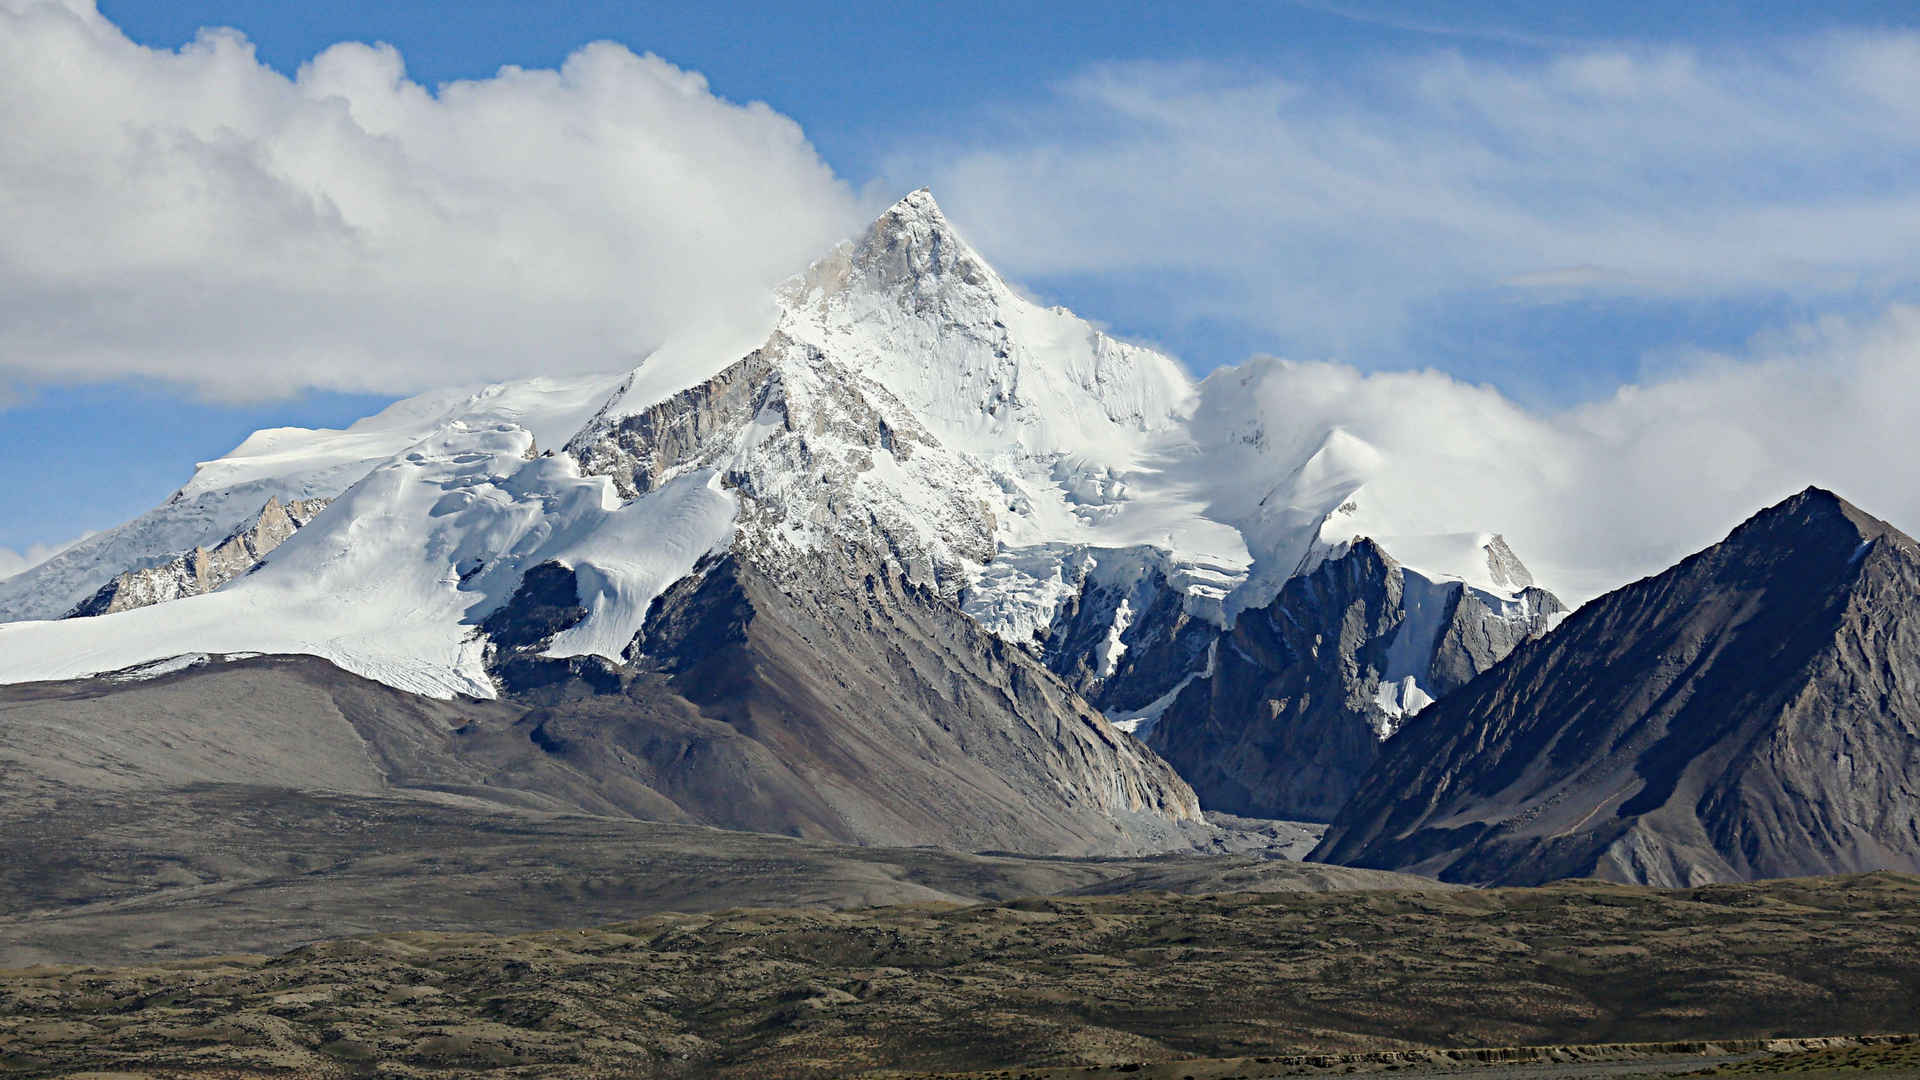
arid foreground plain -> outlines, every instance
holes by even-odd
[[[244,955],[125,968],[43,966],[0,973],[0,1066],[8,1076],[49,1077],[91,1072],[157,1076],[835,1077],[869,1075],[1239,1077],[1383,1071],[1423,1073],[1472,1069],[1541,1077],[1795,1068],[1912,1075],[1914,1047],[1897,1039],[1833,1044],[1820,1037],[1899,1034],[1920,1025],[1920,878],[1872,874],[1661,891],[1583,881],[1527,889],[1449,889],[1177,895],[1161,892],[825,911],[760,909],[658,915],[615,925],[514,936],[418,932],[333,941],[274,956]]]

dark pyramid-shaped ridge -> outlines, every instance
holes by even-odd
[[[1825,489],[1809,488],[1751,517],[1721,542],[1656,575],[1591,602],[1559,627],[1421,714],[1394,739],[1314,854],[1323,861],[1416,870],[1456,881],[1520,883],[1589,875],[1661,884],[1877,869],[1920,870],[1920,554],[1911,538]]]

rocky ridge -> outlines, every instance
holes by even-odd
[[[252,570],[273,550],[316,516],[332,500],[324,498],[294,500],[284,506],[277,497],[270,497],[254,520],[211,547],[199,546],[152,566],[123,572],[67,614],[68,618],[100,616],[207,593]]]
[[[1530,585],[1511,600],[1456,582],[1436,582],[1401,566],[1372,540],[1356,539],[1342,553],[1287,581],[1270,605],[1245,612],[1210,647],[1206,668],[1182,686],[1142,735],[1194,785],[1207,808],[1251,816],[1327,821],[1358,791],[1387,738],[1434,697],[1447,694],[1504,659],[1515,647],[1546,632],[1563,607],[1551,594]]]
[[[810,554],[850,542],[892,558],[912,580],[933,586],[947,598],[957,597],[971,568],[992,559],[995,519],[984,495],[993,485],[971,460],[943,445],[887,389],[812,346],[776,332],[766,345],[711,378],[660,403],[630,412],[619,394],[566,447],[589,475],[605,475],[623,492],[638,495],[694,470],[711,469],[739,506],[733,545],[766,573],[790,577],[792,566]]]
[[[1348,865],[1403,869],[1468,883],[1528,883],[1575,875],[1668,885],[1871,869],[1920,869],[1920,544],[1827,491],[1811,488],[1747,520],[1722,541],[1672,568],[1586,604],[1547,638],[1521,645],[1507,661],[1423,712],[1401,730],[1312,857]]]

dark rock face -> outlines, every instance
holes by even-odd
[[[487,616],[480,626],[491,646],[488,670],[497,687],[507,695],[524,696],[533,694],[575,696],[581,693],[613,693],[621,687],[622,679],[615,666],[598,656],[548,657],[540,655],[558,634],[580,623],[589,614],[579,599],[577,576],[572,569],[554,561],[529,568],[508,602]]]
[[[1253,816],[1325,822],[1354,794],[1379,752],[1380,740],[1425,699],[1419,693],[1445,694],[1498,662],[1520,642],[1541,634],[1563,606],[1550,593],[1529,586],[1513,606],[1457,582],[1434,582],[1401,567],[1373,541],[1362,539],[1310,572],[1289,580],[1269,606],[1244,613],[1213,647],[1208,670],[1188,683],[1145,736],[1194,786],[1206,809]]]
[[[1554,594],[1532,585],[1520,592],[1520,614],[1494,610],[1482,593],[1456,585],[1448,588],[1441,631],[1434,643],[1433,652],[1422,686],[1437,699],[1451,693],[1510,654],[1517,646],[1544,633],[1551,617],[1567,610]]]
[[[1920,870],[1920,551],[1911,539],[1826,491],[1810,489],[1748,520],[1723,541],[1661,574],[1618,590],[1582,608],[1547,639],[1523,645],[1505,662],[1420,715],[1399,734],[1313,856],[1325,862],[1413,870],[1464,883],[1530,883],[1572,875],[1667,885],[1884,868]]]
[[[775,580],[737,552],[713,556],[655,600],[622,665],[591,657],[542,656],[554,636],[583,619],[574,571],[555,562],[532,567],[511,599],[484,621],[494,680],[520,715],[513,725],[529,759],[511,767],[537,778],[556,767],[593,791],[590,805],[602,812],[822,839],[1048,853],[1126,853],[1187,846],[1206,832],[1195,796],[1170,767],[1105,720],[1026,652],[998,641],[927,585],[911,580],[897,563],[851,543]]]
[[[507,603],[490,614],[482,623],[482,629],[498,649],[519,650],[550,642],[553,636],[578,624],[588,615],[579,598],[577,578],[573,570],[557,562],[545,562],[530,568]]]
[[[1187,612],[1182,591],[1170,582],[1164,567],[1139,551],[1095,551],[1082,556],[1080,589],[1061,604],[1039,647],[1047,666],[1075,690],[1112,717],[1144,709],[1202,666],[1220,628]]]
[[[1401,578],[1376,545],[1363,541],[1342,557],[1288,582],[1269,607],[1243,614],[1215,649],[1212,674],[1190,684],[1153,728],[1148,742],[1193,783],[1206,809],[1253,816],[1326,821],[1347,798],[1376,755],[1378,707],[1362,673],[1384,667],[1386,642],[1401,622]]]
[[[669,798],[696,820],[734,828],[873,843],[933,843],[952,848],[1079,852],[1153,850],[1179,845],[1182,827],[1204,832],[1195,796],[1167,765],[1106,722],[1025,652],[996,640],[927,587],[910,581],[888,560],[863,558],[856,547],[776,584],[750,562],[732,553],[712,560],[658,599],[634,644],[624,691],[537,708],[522,721],[562,761],[592,775],[610,769]]]

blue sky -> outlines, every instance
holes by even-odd
[[[905,189],[930,182],[955,221],[1010,277],[1129,336],[1162,344],[1199,372],[1258,353],[1341,360],[1365,370],[1434,367],[1545,410],[1564,409],[1819,319],[1866,319],[1917,296],[1910,233],[1873,224],[1919,203],[1920,138],[1898,134],[1920,102],[1910,43],[1910,3],[1785,4],[1233,3],[707,5],[360,2],[322,4],[100,0],[103,21],[140,47],[179,50],[207,27],[237,27],[268,73],[353,89],[383,78],[382,53],[337,50],[321,75],[300,70],[339,42],[390,43],[421,87],[470,79],[524,99],[526,123],[556,128],[602,107],[582,128],[629,137],[649,124],[675,127],[673,154],[724,173],[773,178],[791,198],[743,224],[729,210],[693,228],[636,219],[634,257],[600,252],[578,226],[598,212],[585,195],[544,222],[501,219],[510,238],[554,227],[556,251],[632,280],[605,303],[586,302],[564,268],[542,268],[534,314],[463,339],[456,324],[527,290],[527,279],[470,282],[443,268],[484,260],[485,249],[459,248],[372,298],[353,298],[355,272],[304,277],[295,264],[311,239],[290,224],[285,245],[246,249],[305,210],[271,200],[228,222],[239,241],[182,254],[128,238],[152,213],[112,226],[110,208],[73,196],[71,221],[109,220],[96,237],[46,247],[90,246],[96,261],[42,272],[36,247],[0,283],[0,483],[0,548],[23,550],[117,523],[151,505],[256,426],[344,424],[411,388],[550,365],[616,367],[672,328],[679,279],[718,294],[792,265]],[[238,127],[277,169],[278,88],[235,52],[208,47],[192,72],[155,74],[127,49],[75,47],[76,61],[0,87],[23,110],[64,94],[105,132],[129,126],[96,82],[153,104],[139,121],[162,132],[177,99],[182,129],[231,157],[219,132]],[[458,154],[511,128],[511,102],[433,146]],[[0,207],[38,208],[32,160],[0,172]],[[611,189],[610,213],[684,216],[664,186],[630,202]],[[568,64],[568,90],[495,79],[503,65],[546,70]],[[674,66],[645,71],[619,56],[568,59],[600,39]],[[706,265],[687,271],[687,247],[737,224]],[[486,161],[432,182],[457,190],[486,176]],[[646,78],[677,87],[665,97],[620,88]],[[128,177],[92,175],[109,204]],[[142,284],[149,269],[188,299]]]

